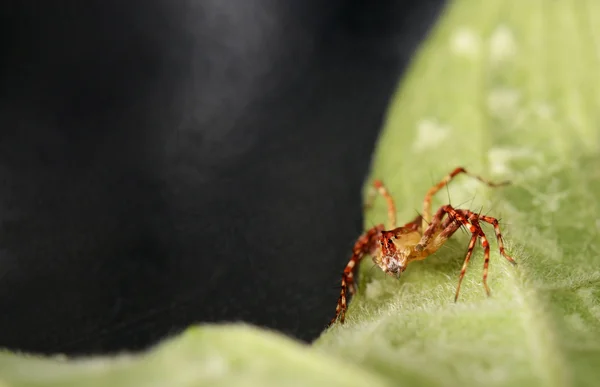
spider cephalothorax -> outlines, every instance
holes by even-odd
[[[376,252],[373,256],[373,261],[387,274],[397,277],[405,270],[409,262],[415,259],[420,254],[414,249],[422,236],[416,231],[404,233],[402,227],[391,231],[386,231],[382,232],[378,239],[378,245]]]
[[[466,227],[471,234],[469,246],[459,277],[455,298],[457,301],[463,277],[477,240],[479,240],[484,250],[484,261],[483,284],[487,294],[490,295],[487,280],[490,250],[488,240],[479,223],[481,221],[491,224],[494,228],[500,252],[510,263],[517,263],[505,253],[502,237],[497,219],[447,205],[441,206],[435,214],[431,215],[431,203],[433,195],[450,182],[456,175],[463,173],[474,177],[492,187],[507,184],[507,182],[499,183],[492,183],[469,173],[459,166],[426,193],[423,205],[423,213],[404,226],[396,227],[396,210],[394,202],[382,182],[377,179],[374,183],[375,193],[379,193],[386,200],[388,207],[389,230],[385,230],[383,225],[374,226],[359,237],[354,246],[352,256],[343,273],[341,284],[341,291],[332,324],[339,318],[341,323],[344,322],[347,305],[348,292],[355,294],[354,271],[364,255],[370,254],[376,265],[389,275],[397,277],[405,270],[410,262],[424,259],[435,252],[461,227]]]

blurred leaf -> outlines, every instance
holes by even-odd
[[[6,354],[0,355],[0,387],[16,386],[97,387],[113,386],[117,387],[136,386],[152,387],[229,386],[358,386],[380,387],[388,386],[383,379],[312,350],[308,347],[277,334],[243,325],[225,325],[193,328],[176,338],[166,342],[144,355],[109,358],[96,357],[84,360],[68,360],[28,357]]]

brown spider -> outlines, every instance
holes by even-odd
[[[365,254],[371,255],[375,264],[388,274],[398,278],[410,262],[424,259],[438,250],[461,226],[465,226],[472,235],[460,274],[455,296],[455,302],[457,301],[462,281],[478,237],[484,250],[483,284],[488,297],[490,292],[487,282],[490,249],[488,241],[479,223],[481,221],[491,224],[494,228],[500,252],[510,263],[516,264],[515,260],[505,253],[498,220],[492,217],[486,216],[464,209],[454,208],[450,205],[444,205],[431,217],[431,209],[432,197],[458,174],[463,173],[475,178],[492,187],[508,184],[508,182],[493,183],[471,174],[461,167],[455,169],[438,183],[429,189],[425,196],[423,204],[423,213],[410,222],[400,227],[396,227],[396,210],[394,201],[380,179],[374,182],[375,194],[379,193],[387,202],[388,211],[389,231],[386,231],[383,224],[372,227],[360,236],[354,245],[352,256],[344,270],[341,283],[341,292],[337,304],[335,317],[330,321],[331,326],[339,317],[340,323],[344,323],[347,306],[347,292],[349,287],[352,296],[356,291],[354,280],[354,270]]]

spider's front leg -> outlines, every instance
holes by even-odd
[[[468,210],[460,209],[455,209],[449,205],[444,205],[435,214],[430,225],[425,231],[419,243],[415,246],[415,250],[423,253],[423,258],[437,251],[462,225],[468,228],[471,236],[466,256],[459,276],[459,280],[455,296],[455,302],[458,298],[460,289],[466,270],[474,249],[477,239],[479,239],[484,251],[484,259],[483,284],[487,294],[490,295],[490,291],[487,283],[488,270],[490,257],[490,251],[489,242],[478,221],[483,221],[493,225],[496,235],[500,252],[511,264],[517,264],[514,260],[506,254],[503,244],[502,237],[497,219],[490,217],[481,215]],[[443,220],[445,215],[449,217]]]
[[[345,313],[347,309],[348,295],[348,291],[352,296],[356,291],[356,287],[354,279],[354,273],[359,263],[365,255],[374,252],[377,247],[376,242],[384,229],[384,225],[380,224],[368,230],[359,237],[354,246],[351,258],[344,269],[342,276],[340,295],[337,303],[335,317],[329,322],[330,327],[339,317],[340,323],[344,324],[345,318]],[[375,180],[365,204],[365,209],[370,207],[377,194],[383,197],[387,203],[388,211],[388,222],[390,228],[396,228],[396,210],[394,201],[383,183],[379,180]]]
[[[455,209],[450,205],[444,205],[434,215],[431,223],[427,229],[425,230],[421,239],[415,247],[416,251],[422,252],[424,257],[434,253],[462,226],[466,226],[472,235],[469,244],[465,259],[461,270],[455,296],[455,302],[457,301],[462,281],[466,272],[467,267],[473,252],[477,239],[480,238],[485,251],[486,263],[489,258],[489,245],[479,224],[476,217],[470,215],[476,215],[469,211],[459,209]],[[489,289],[485,281],[487,274],[484,277],[484,285],[489,296]],[[444,215],[448,216],[444,221]]]
[[[419,243],[415,246],[415,250],[419,252],[424,252],[428,255],[432,254],[440,248],[452,235],[462,225],[466,226],[472,234],[478,232],[477,227],[469,223],[467,219],[450,205],[444,205],[438,209],[434,215],[429,225],[425,230]],[[447,214],[448,218],[444,219]]]
[[[364,255],[372,252],[376,247],[376,243],[380,234],[384,229],[384,225],[378,225],[363,233],[355,243],[352,255],[343,272],[342,277],[340,295],[337,303],[335,317],[330,321],[329,325],[333,325],[339,317],[340,323],[344,324],[345,318],[345,313],[347,309],[348,293],[348,289],[350,289],[350,293],[354,295],[355,291],[354,274],[357,267]]]
[[[484,249],[483,285],[488,296],[490,295],[490,290],[487,284],[488,270],[489,267],[490,253],[489,243],[480,225],[479,221],[482,221],[491,224],[494,228],[497,240],[499,250],[502,256],[510,262],[511,264],[516,265],[516,261],[505,252],[502,236],[499,225],[499,221],[495,218],[478,214],[468,210],[456,210],[459,212],[480,230],[479,237],[481,245]],[[462,280],[464,276],[468,259],[466,259],[460,274],[459,283],[455,300],[456,301]]]
[[[367,210],[371,208],[373,204],[375,198],[378,194],[385,199],[387,205],[388,211],[388,228],[392,229],[396,228],[396,209],[395,205],[394,200],[381,180],[375,179],[370,189],[365,203],[364,205],[364,209]]]

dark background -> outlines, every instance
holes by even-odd
[[[355,238],[362,231],[361,190],[388,101],[408,60],[441,10],[443,1],[260,0],[32,1],[8,1],[2,6],[0,78],[0,346],[35,352],[89,353],[142,348],[195,322],[244,320],[283,331],[306,341],[316,338],[334,314],[340,276]]]

